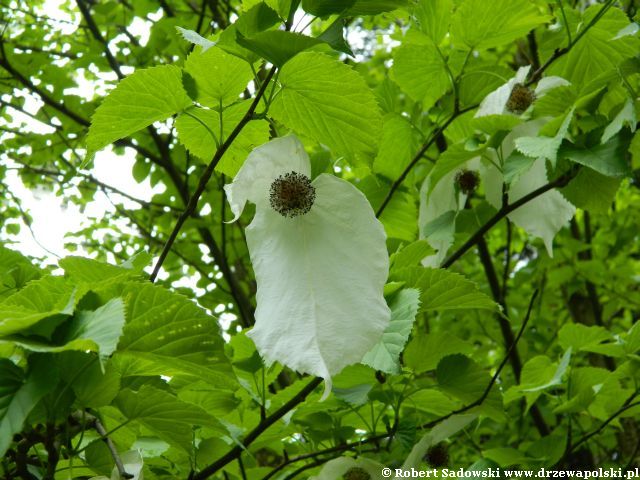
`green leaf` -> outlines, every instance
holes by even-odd
[[[384,120],[382,136],[378,153],[374,161],[373,168],[374,171],[383,175],[392,180],[396,179],[400,176],[411,161],[420,144],[420,140],[415,129],[407,118],[397,114],[388,114]]]
[[[302,0],[302,7],[305,12],[321,17],[325,17],[334,14],[339,14],[343,16],[374,15],[403,7],[408,4],[407,0]]]
[[[344,36],[345,19],[341,18],[337,18],[320,36],[316,37],[331,46],[334,50],[345,53],[353,57],[354,55],[347,41]]]
[[[216,45],[229,53],[243,59],[252,64],[258,60],[257,55],[251,51],[241,46],[237,42],[238,33],[245,37],[251,37],[270,28],[275,25],[281,22],[280,17],[276,11],[263,2],[259,2],[247,11],[238,17],[236,21],[223,30]]]
[[[537,159],[527,156],[515,150],[514,150],[505,161],[503,169],[504,178],[504,182],[510,185],[519,179],[519,177],[530,169]]]
[[[14,293],[21,288],[28,282],[39,277],[41,272],[33,266],[30,260],[19,253],[0,245],[0,287],[0,300]]]
[[[613,374],[604,368],[584,367],[572,369],[570,377],[568,381],[571,387],[568,393],[569,400],[563,403],[554,409],[554,413],[560,414],[584,412],[593,401],[603,385]]]
[[[460,40],[470,48],[483,49],[498,47],[526,35],[529,31],[550,20],[550,16],[541,14],[535,4],[526,0],[496,0],[489,2],[482,0],[464,0],[453,15],[451,29],[454,41]]]
[[[356,0],[355,4],[347,11],[347,16],[370,15],[375,15],[405,7],[409,3],[408,0]]]
[[[558,59],[548,70],[548,74],[561,76],[577,86],[583,86],[604,72],[613,71],[626,59],[636,56],[640,43],[635,35],[628,35],[616,39],[617,33],[630,25],[629,19],[620,8],[610,8],[583,36],[579,41],[574,44],[568,54]],[[599,14],[604,5],[591,5],[584,13],[582,18],[571,25],[574,30],[574,37]]]
[[[533,105],[533,112],[535,117],[556,117],[565,113],[577,101],[577,92],[575,86],[571,85],[563,85],[552,89],[546,93],[540,98],[536,99]]]
[[[35,281],[30,282],[25,288],[7,298],[0,305],[0,336],[5,336],[24,331],[28,329],[36,328],[38,323],[45,319],[56,316],[67,316],[72,314],[77,300],[76,290],[61,277],[48,276]],[[47,326],[43,325],[39,332],[43,336],[51,335],[58,322],[48,322]]]
[[[219,108],[220,104],[224,106],[237,100],[253,77],[250,65],[217,47],[213,47],[204,52],[196,48],[187,59],[184,66],[185,71],[194,79],[197,92],[197,100],[203,105],[214,108]]]
[[[252,37],[245,37],[238,33],[237,42],[242,46],[250,50],[276,66],[281,67],[289,60],[301,52],[324,42],[318,38],[306,36],[299,33],[279,30],[268,30],[270,31],[261,32]]]
[[[558,385],[562,383],[562,378],[568,368],[571,357],[572,351],[570,346],[566,351],[550,379],[541,383],[541,384],[521,389],[525,392],[535,392],[547,389],[547,388]]]
[[[182,448],[187,452],[191,451],[193,439],[193,426],[199,426],[218,427],[217,422],[202,409],[192,404],[186,403],[167,392],[145,384],[137,392],[129,389],[122,390],[113,402],[129,420],[136,420],[155,433],[158,437],[172,445]]]
[[[324,54],[312,52],[303,52],[286,63],[282,69],[279,77],[282,87],[270,110],[272,116],[287,126],[331,148],[335,153],[352,157],[361,154],[371,154],[375,151],[380,130],[381,116],[373,94],[360,75],[348,66]]]
[[[622,180],[621,178],[609,177],[601,174],[589,168],[583,168],[578,173],[576,177],[565,187],[559,190],[563,196],[578,208],[596,213],[606,213],[609,209],[615,197]]]
[[[379,343],[372,348],[363,358],[362,363],[368,365],[377,370],[392,374],[400,373],[399,357],[410,334],[419,306],[419,298],[420,292],[415,289],[404,289],[395,294],[390,304],[391,314],[391,320],[384,332],[382,338]]]
[[[566,158],[572,161],[588,167],[603,175],[614,177],[620,177],[629,173],[630,169],[625,157],[629,144],[630,139],[628,135],[617,135],[604,144],[599,144],[592,147],[579,147],[566,141],[559,149],[558,154],[559,158]]]
[[[416,219],[418,215],[417,205],[413,196],[405,192],[398,192],[392,197],[379,219],[385,228],[385,231],[388,237],[408,241],[410,242],[416,239],[417,233],[417,228]],[[360,181],[357,186],[366,196],[375,211],[382,203],[388,193],[390,186],[373,175],[369,175]]]
[[[391,268],[398,269],[416,266],[428,255],[434,253],[433,249],[426,240],[422,239],[414,242],[404,247],[399,251],[390,256],[390,260]]]
[[[94,288],[99,285],[122,282],[128,280],[134,279],[140,275],[140,270],[130,268],[124,265],[118,266],[104,263],[88,258],[70,256],[60,260],[59,263],[60,267],[64,269],[66,277],[76,283],[87,284]]]
[[[259,2],[239,17],[234,23],[240,33],[245,36],[252,36],[257,33],[266,30],[280,22],[280,18],[276,11],[264,2]]]
[[[211,161],[217,149],[216,139],[211,135],[219,136],[220,128],[220,116],[217,111],[194,107],[187,110],[177,118],[176,124],[179,140],[190,152],[206,162]],[[250,120],[227,150],[216,167],[216,170],[232,177],[236,174],[250,151],[269,140],[269,123],[265,120]],[[225,109],[223,113],[223,139],[229,135],[247,112],[251,101],[247,100],[233,105]]]
[[[520,117],[510,114],[491,114],[487,115],[483,115],[473,119],[472,124],[474,127],[491,135],[494,135],[499,132],[508,132],[518,125],[522,123],[522,119]]]
[[[67,340],[70,344],[83,343],[82,340],[87,340],[95,343],[98,347],[98,352],[101,357],[108,357],[115,351],[125,323],[125,307],[121,298],[115,298],[110,300],[104,305],[94,311],[81,311],[76,314],[70,329],[67,333]]]
[[[601,139],[601,143],[604,144],[610,140],[615,135],[626,125],[630,126],[631,131],[635,132],[637,121],[633,99],[628,98],[621,109],[604,131]]]
[[[527,411],[538,399],[543,394],[545,390],[562,384],[562,378],[568,370],[572,352],[570,347],[563,356],[560,362],[553,362],[547,355],[541,355],[531,358],[524,366],[522,370],[520,385],[513,386],[505,393],[504,398],[505,405],[522,397],[526,397]]]
[[[420,311],[444,310],[473,308],[494,310],[497,305],[487,296],[479,291],[477,285],[459,274],[440,269],[413,267],[397,270],[392,276],[392,280],[405,281],[407,287],[418,288],[421,292],[420,298],[421,302]]]
[[[88,158],[98,151],[115,141],[125,137],[157,121],[163,120],[184,109],[192,103],[183,88],[181,71],[178,67],[171,65],[164,65],[145,69],[137,70],[118,84],[115,89],[111,91],[94,113],[86,140]]]
[[[566,116],[557,132],[555,136],[551,137],[540,136],[536,137],[520,137],[515,140],[515,145],[518,151],[529,157],[536,158],[544,158],[550,160],[553,166],[555,166],[559,149],[563,140],[567,133],[568,129],[573,117],[573,108]]]
[[[456,336],[446,331],[425,334],[414,336],[407,346],[403,356],[406,364],[410,368],[417,374],[433,370],[437,367],[441,359],[447,356],[455,354],[461,354],[470,355],[474,352],[472,345],[462,340]]]
[[[176,26],[176,29],[181,35],[185,40],[193,44],[202,48],[202,53],[206,52],[211,47],[215,46],[215,42],[214,42],[203,37],[197,32],[195,31],[182,28],[183,27]]]
[[[101,364],[99,357],[94,353],[89,353],[77,351],[70,351],[56,355],[56,364],[59,368],[62,380],[69,384],[76,396],[76,401],[80,406],[95,408],[110,405],[120,390],[120,376],[111,363]]]
[[[415,7],[414,14],[421,31],[426,35],[437,45],[440,43],[448,31],[453,5],[452,0],[420,0]]]
[[[415,469],[420,467],[422,461],[430,447],[439,443],[449,438],[464,428],[477,418],[477,414],[462,414],[452,416],[437,425],[421,438],[421,440],[414,446],[403,465],[403,470],[415,471]]]
[[[334,14],[340,14],[345,12],[355,4],[357,0],[302,0],[301,4],[304,11],[311,14],[319,17],[323,17]]]
[[[182,390],[178,394],[178,398],[183,401],[196,405],[204,410],[208,413],[217,417],[226,415],[240,406],[241,402],[233,392],[217,389],[203,382],[190,383],[188,387]]]
[[[36,352],[61,352],[71,350],[91,351],[99,353],[101,358],[108,358],[115,350],[125,322],[124,305],[120,298],[116,298],[94,311],[81,311],[76,313],[73,319],[56,330],[55,337],[61,338],[52,343],[43,341],[39,339],[26,336],[13,335],[3,338],[25,349]]]
[[[486,96],[508,82],[513,76],[513,70],[506,67],[489,63],[482,63],[478,65],[467,67],[460,77],[458,91],[459,89],[460,103],[461,106],[470,106],[479,104]]]
[[[584,350],[608,340],[612,339],[611,333],[603,327],[597,326],[589,326],[573,323],[568,323],[563,326],[558,333],[558,342],[564,350],[571,348],[576,351]]]
[[[57,371],[51,367],[50,357],[44,355],[40,356],[35,355],[30,360],[29,374],[25,377],[23,371],[8,359],[0,359],[0,455],[4,456],[12,440],[14,434],[20,432],[27,417],[42,397],[54,387],[58,380]]]
[[[412,99],[426,107],[430,107],[452,87],[450,78],[447,73],[445,62],[438,50],[437,46],[427,37],[422,38],[417,34],[411,37],[412,41],[421,40],[415,43],[408,43],[407,39],[400,47],[394,50],[394,62],[391,73],[393,79]]]
[[[170,375],[181,373],[198,376],[203,380],[228,387],[234,387],[235,383],[230,364],[223,351],[223,343],[216,321],[187,298],[153,285],[130,284],[124,289],[123,297],[127,306],[126,316],[128,320],[118,346],[117,356],[122,357],[123,364],[128,368],[127,375]]]
[[[439,388],[446,393],[460,399],[466,404],[472,403],[482,396],[490,381],[490,377],[487,372],[483,370],[472,360],[465,355],[455,354],[444,357],[438,364],[436,372]],[[481,406],[482,411],[493,418],[499,418],[504,416],[501,397],[497,389],[493,388]]]

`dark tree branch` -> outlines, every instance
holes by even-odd
[[[108,46],[108,43],[102,35],[90,12],[85,0],[76,0],[79,9],[92,35],[97,41],[103,45],[103,48],[106,59],[112,69],[116,74],[121,81],[125,76],[122,72],[119,64],[111,52]]]
[[[44,90],[39,88],[30,80],[14,68],[8,61],[4,53],[2,42],[0,42],[0,51],[2,54],[0,57],[0,65],[25,87],[32,93],[38,95],[44,103],[67,117],[73,120],[80,125],[88,128],[90,124],[89,120],[68,109],[65,105],[56,101]],[[158,156],[154,154],[145,148],[134,143],[129,139],[123,139],[113,142],[115,146],[123,146],[132,148],[145,157],[157,164],[161,161]],[[60,128],[52,125],[53,128],[59,129]]]
[[[520,379],[522,367],[522,362],[516,347],[517,342],[514,337],[508,317],[508,308],[506,302],[506,297],[502,294],[507,290],[505,285],[501,290],[498,280],[497,274],[493,264],[489,250],[484,237],[481,237],[478,243],[479,256],[484,269],[494,300],[502,307],[502,314],[496,314],[504,341],[505,346],[510,345],[515,347],[509,349],[509,359],[517,383],[520,383]],[[536,404],[533,404],[530,410],[534,423],[541,436],[545,436],[549,434],[550,430]]]
[[[512,344],[509,347],[503,359],[498,368],[490,380],[480,397],[473,402],[425,424],[418,427],[420,429],[427,429],[431,428],[454,415],[466,412],[482,404],[487,398],[505,366],[511,357],[511,352],[515,349],[527,326],[530,318],[535,300],[538,294],[537,289],[533,294],[529,303],[528,309],[520,329]],[[290,465],[306,459],[313,459],[335,453],[352,450],[368,444],[376,444],[382,440],[387,439],[392,439],[396,433],[397,425],[385,434],[375,435],[358,441],[346,443],[325,449],[301,455],[287,459],[261,480],[267,480],[273,477],[278,472]],[[321,461],[320,464],[329,460],[334,457],[330,457]],[[314,462],[313,466],[317,466]]]
[[[502,295],[502,291],[499,284],[497,274],[492,262],[490,252],[483,236],[478,241],[478,250],[481,263],[483,265],[493,298],[500,306],[502,310],[502,314],[497,314],[497,316],[504,341],[505,346],[512,345],[515,343],[513,334],[510,323],[507,318],[508,314],[508,309],[506,304],[506,300]],[[522,366],[522,363],[516,347],[510,350],[510,361],[516,381],[519,383]]]
[[[538,70],[540,67],[540,61],[539,57],[538,46],[534,29],[528,33],[527,38],[530,56],[531,65],[534,70]]]
[[[308,395],[322,382],[322,378],[316,377],[311,380],[303,389],[281,407],[263,420],[241,441],[241,445],[237,445],[223,456],[199,472],[189,476],[193,480],[204,480],[216,473],[226,465],[240,457],[244,450],[253,442],[265,431],[296,406],[305,400]]]
[[[444,124],[434,130],[426,142],[422,146],[398,178],[392,185],[388,193],[376,212],[376,217],[379,218],[386,208],[397,190],[402,184],[410,172],[433,144],[441,137],[448,126],[457,118],[461,115],[476,108],[477,104],[460,110],[456,110],[444,123]]]
[[[504,206],[490,219],[472,235],[473,236],[457,250],[442,264],[442,268],[448,268],[458,260],[470,249],[477,244],[486,233],[501,220],[509,214],[532,200],[555,188],[560,188],[565,186],[574,178],[578,171],[578,167],[568,172],[547,184],[542,186],[510,204]]]
[[[525,85],[528,86],[538,81],[546,70],[557,60],[568,53],[585,34],[602,18],[613,4],[614,0],[607,0],[607,1],[600,10],[589,23],[569,43],[566,47],[556,49],[550,58],[541,66],[530,74],[528,79]],[[567,30],[569,27],[567,24],[566,26]]]
[[[154,281],[173,244],[175,241],[179,232],[186,221],[190,217],[197,217],[196,208],[201,195],[204,191],[208,182],[212,175],[215,168],[224,154],[245,126],[252,118],[255,111],[271,79],[275,73],[275,68],[271,68],[266,78],[248,110],[240,121],[231,133],[217,150],[213,158],[201,176],[196,190],[190,198],[188,203],[184,211],[178,219],[156,264],[150,277],[150,281]]]
[[[624,403],[624,404],[594,430],[584,435],[576,442],[572,446],[568,452],[566,452],[562,459],[557,463],[559,463],[570,453],[576,450],[581,445],[600,433],[602,430],[620,415],[626,411],[637,406],[640,406],[640,401],[632,403],[633,400],[637,397],[640,392],[636,390]]]
[[[125,469],[122,461],[115,445],[108,435],[106,430],[99,419],[96,417],[91,416],[93,425],[95,429],[107,446],[110,452],[116,466],[117,470],[119,474],[122,479],[129,479],[134,477],[134,475],[127,473]]]
[[[175,14],[165,0],[159,0],[159,3],[162,9],[167,16],[168,17],[173,17],[176,15]]]

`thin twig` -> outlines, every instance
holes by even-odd
[[[516,347],[524,332],[529,321],[535,300],[538,294],[538,290],[535,290],[532,295],[526,314],[521,327],[513,342],[508,349],[502,361],[481,396],[475,401],[435,420],[424,424],[421,429],[430,428],[454,415],[460,414],[482,404],[486,400],[497,380],[499,376],[511,357],[511,353]]]
[[[214,462],[192,476],[193,480],[204,480],[217,472],[229,463],[238,458],[246,448],[260,436],[265,431],[296,406],[305,400],[308,395],[322,382],[322,378],[315,377],[299,392],[281,407],[277,410],[268,416],[262,421],[237,445],[224,455]]]
[[[108,435],[106,430],[99,419],[96,417],[94,417],[93,422],[95,429],[101,437],[107,446],[115,463],[117,470],[119,474],[122,479],[127,479],[134,478],[134,475],[127,473],[125,469],[119,454],[115,445]]]
[[[570,41],[566,47],[556,49],[550,58],[539,68],[531,73],[525,85],[529,86],[539,80],[547,69],[558,59],[567,54],[588,31],[602,18],[613,4],[613,0],[608,0],[607,2],[594,17],[577,36]],[[567,30],[570,28],[567,24]]]
[[[505,354],[504,358],[480,397],[473,402],[450,413],[418,427],[418,429],[428,429],[449,418],[454,415],[462,413],[482,404],[486,400],[502,371],[508,362],[512,351],[516,346],[523,334],[530,319],[534,302],[538,294],[537,289],[532,295],[526,314],[521,327],[517,335]],[[397,428],[391,428],[389,432],[373,436],[360,440],[339,445],[321,450],[289,458],[265,476],[262,480],[267,480],[273,477],[278,472],[290,465],[306,459],[312,459],[330,454],[351,450],[367,444],[376,443],[380,441],[394,436]],[[319,463],[323,463],[328,460],[324,460]]]
[[[560,188],[566,186],[577,174],[579,169],[576,168],[559,177],[555,180],[544,185],[524,196],[512,203],[504,206],[490,219],[472,235],[472,237],[457,250],[442,264],[442,268],[448,268],[464,255],[467,251],[477,244],[484,235],[486,233],[501,220],[509,214],[532,200],[555,188]]]
[[[212,175],[215,168],[224,154],[228,149],[247,123],[251,120],[254,112],[270,80],[273,76],[275,72],[275,66],[269,72],[266,78],[248,110],[234,129],[217,150],[213,158],[202,175],[195,191],[191,197],[185,209],[178,219],[150,276],[150,280],[154,282],[180,230],[188,218],[194,216],[197,206],[200,197],[204,191],[208,182]]]
[[[422,146],[411,161],[392,185],[388,193],[376,212],[376,217],[379,218],[391,200],[396,191],[402,184],[410,172],[418,162],[438,138],[457,117],[477,107],[477,104],[460,110],[456,110],[442,125],[434,130],[429,138]]]
[[[626,411],[630,409],[640,405],[640,401],[631,403],[632,400],[637,397],[639,392],[635,391],[625,402],[622,407],[617,410],[593,431],[588,433],[583,436],[575,443],[573,445],[571,449],[565,456],[575,450],[579,446],[598,434],[610,423],[620,415]]]

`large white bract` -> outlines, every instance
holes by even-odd
[[[294,135],[276,139],[252,151],[231,184],[224,187],[236,220],[240,216],[247,201],[256,204],[256,213],[246,232],[248,247],[257,282],[256,324],[249,334],[267,364],[277,361],[297,371],[323,377],[326,382],[325,396],[331,389],[331,378],[348,365],[360,362],[365,354],[379,341],[390,319],[390,311],[383,297],[383,290],[389,267],[385,232],[364,195],[349,182],[328,174],[321,174],[311,182],[316,194],[309,212],[286,218],[272,208],[270,200],[271,185],[291,172],[310,177],[310,162],[302,144]]]
[[[454,244],[456,215],[464,208],[467,196],[454,186],[457,172],[463,169],[478,171],[488,203],[498,210],[502,207],[502,195],[505,179],[502,171],[495,167],[502,163],[495,149],[490,148],[482,155],[471,159],[433,183],[431,174],[426,177],[420,192],[420,208],[419,217],[420,237],[426,239],[437,252],[421,260],[424,266],[437,267],[443,262],[449,249]],[[508,215],[508,219],[531,235],[542,239],[549,255],[553,257],[553,239],[557,233],[574,215],[575,207],[564,198],[561,193],[553,189],[528,202]],[[516,75],[484,98],[475,114],[475,118],[504,115],[512,115],[507,107],[511,93],[516,85],[525,85],[530,66],[519,68]],[[512,203],[548,183],[545,156],[539,156],[507,187],[508,201]],[[543,124],[550,119],[542,118],[516,125],[501,143],[500,152],[504,160],[514,151],[518,139],[535,139]],[[534,98],[541,98],[554,88],[571,84],[561,77],[545,77],[539,81],[534,91]],[[565,134],[573,112],[569,113],[556,138],[540,137],[542,142],[547,142],[554,158],[558,148]],[[432,221],[439,223],[435,233],[429,234],[428,228]]]

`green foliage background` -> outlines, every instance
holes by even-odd
[[[490,467],[634,468],[640,460],[639,192],[640,144],[636,130],[640,68],[636,1],[502,0],[264,0],[61,1],[59,7],[70,14],[72,22],[51,19],[43,1],[2,0],[0,50],[0,176],[17,169],[24,185],[46,189],[83,208],[101,191],[113,201],[114,211],[68,236],[67,249],[85,248],[95,259],[67,256],[55,270],[3,246],[0,252],[0,473],[6,479],[118,478],[125,471],[150,479],[287,478],[315,476],[328,461],[344,456],[323,478],[339,478],[354,465],[376,473],[376,465],[478,469]],[[386,229],[392,268],[385,294],[393,313],[392,326],[379,350],[334,378],[334,393],[322,403],[320,382],[277,365],[266,368],[245,332],[254,322],[255,284],[243,233],[252,211],[232,225],[223,190],[253,148],[292,131],[305,141],[315,174],[327,172],[342,176],[364,192]],[[555,188],[579,210],[555,237],[553,255],[506,217],[514,208],[506,196],[500,209],[492,207],[482,183],[453,215],[427,225],[419,223],[420,189],[427,175],[448,181],[474,157],[488,158],[516,126],[539,117],[546,123],[537,137],[519,139],[518,152],[496,164],[511,184],[539,157],[547,158],[548,182],[538,194]],[[482,99],[529,64],[528,85],[555,74],[571,82],[539,97],[525,113],[473,118]],[[104,147],[112,150],[113,169],[120,169],[118,156],[135,155],[132,178],[165,187],[149,201],[132,198],[92,176],[92,156]],[[0,193],[2,236],[7,242],[31,221],[19,198],[4,186]],[[433,252],[423,236],[454,234],[454,243],[440,269],[423,268],[419,260]],[[31,119],[52,127],[52,133],[35,133],[26,125],[10,128],[28,96],[43,102]],[[77,86],[81,75],[112,93],[87,99],[66,91]],[[151,31],[147,40],[131,32],[142,21]],[[435,465],[433,445],[447,452],[445,464]],[[194,288],[171,286],[184,278],[194,279]],[[162,273],[153,285],[148,274],[162,263]],[[531,212],[530,222],[545,223],[544,213]]]

